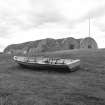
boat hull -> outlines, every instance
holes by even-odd
[[[31,63],[28,63],[24,62],[16,61],[20,66],[24,68],[36,69],[40,70],[38,69],[49,70],[51,69],[56,70],[56,69],[61,71],[65,70],[70,71],[74,71],[80,68],[80,65],[76,65],[73,67],[71,67],[71,65],[58,65],[49,64],[45,64],[33,63],[35,64]],[[73,66],[73,63],[72,65]]]
[[[68,66],[66,65],[55,65],[49,64],[45,64],[33,63],[35,64],[31,63],[28,63],[24,62],[16,61],[20,66],[30,68],[35,68],[33,69],[38,68],[42,69],[51,68],[56,68],[54,69],[59,68],[66,68],[67,70]]]
[[[55,69],[59,70],[58,69],[61,71],[64,70],[73,71],[78,70],[76,69],[80,68],[80,60],[71,60],[71,62],[63,63],[65,64],[57,63],[59,64],[48,63],[40,62],[40,59],[39,62],[35,62],[31,61],[23,60],[23,56],[22,59],[18,59],[15,57],[14,59],[16,63],[18,63],[21,67],[35,69],[39,69],[37,70],[42,69],[48,70],[52,69],[57,70]]]

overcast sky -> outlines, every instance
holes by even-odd
[[[15,43],[20,43],[24,42],[29,41],[46,38],[62,38],[66,37],[83,38],[88,37],[89,35],[88,20],[90,16],[91,18],[91,37],[92,37],[97,41],[98,45],[101,49],[105,47],[104,41],[105,43],[105,0],[0,0],[0,51],[2,51],[7,45]]]

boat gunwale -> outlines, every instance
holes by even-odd
[[[73,60],[72,59],[63,59],[63,60],[68,60],[68,61],[71,61],[68,63],[68,62],[59,63],[58,61],[56,64],[55,62],[48,62],[48,63],[46,63],[45,61],[42,60],[42,62],[39,62],[37,60],[35,62],[29,61],[29,59],[27,57],[22,57],[22,56],[14,56],[14,60],[19,62],[23,62],[28,64],[42,64],[45,65],[45,64],[48,64],[48,65],[69,65],[74,63],[80,62],[80,60],[79,59]],[[27,60],[26,61],[18,60],[18,59],[16,59],[16,57],[22,57],[22,58],[26,58]],[[47,58],[44,58],[44,59],[47,59]],[[36,58],[36,59],[38,59]],[[62,59],[62,58],[60,60]],[[43,59],[43,58],[42,58]]]

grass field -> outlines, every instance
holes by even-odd
[[[78,70],[74,72],[62,72],[54,70],[55,71],[47,70],[34,70],[24,69],[20,67],[11,59],[12,57],[7,55],[1,54],[0,57],[0,105],[105,105],[105,52],[104,48],[99,50],[82,50],[66,51],[51,53],[45,53],[49,56],[67,58],[77,58],[81,59],[81,69]]]

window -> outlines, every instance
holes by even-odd
[[[92,46],[90,45],[88,45],[88,48],[92,48]]]
[[[74,49],[74,45],[72,43],[69,47],[69,49]]]

